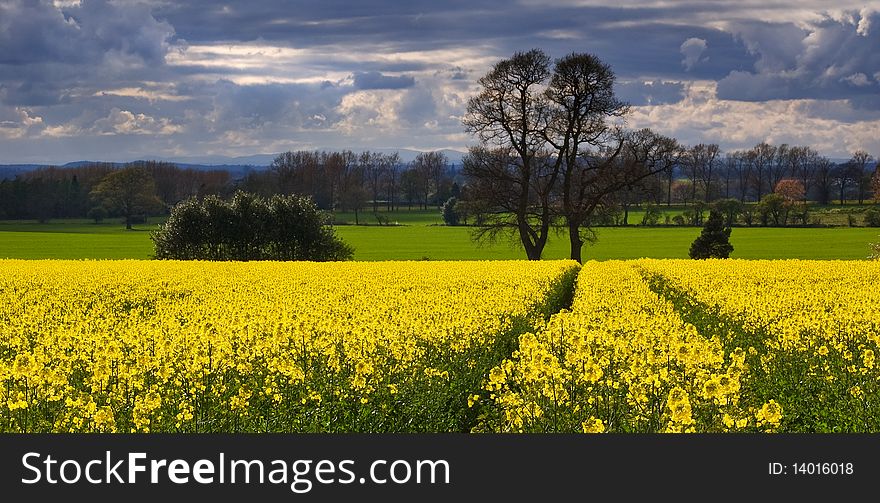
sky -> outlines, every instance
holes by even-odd
[[[880,155],[880,1],[752,0],[615,0],[504,1],[468,0],[246,1],[0,0],[0,163],[60,163],[83,159],[114,161],[201,156],[241,156],[301,149],[395,148],[464,150],[476,142],[460,124],[468,98],[478,92],[478,80],[499,60],[537,46],[556,58],[572,52],[591,52],[613,67],[618,96],[632,104],[628,128],[648,127],[688,144],[717,143],[725,150],[748,148],[762,141],[812,146],[828,157],[847,158],[858,148]]]

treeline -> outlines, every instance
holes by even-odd
[[[710,202],[717,199],[735,198],[743,202],[760,201],[764,195],[776,192],[781,182],[794,183],[802,193],[798,198],[824,205],[834,202],[856,201],[860,204],[873,197],[872,180],[875,175],[876,165],[872,156],[863,150],[856,151],[848,161],[837,164],[808,146],[774,145],[763,142],[750,149],[722,152],[717,144],[701,144],[683,148],[674,173],[669,171],[618,195],[621,203],[628,204],[633,198],[639,202],[688,203],[696,201]]]
[[[856,151],[848,161],[836,163],[808,146],[773,145],[763,142],[750,149],[723,152],[717,144],[700,144],[693,146],[680,146],[673,163],[666,169],[609,194],[597,209],[593,223],[600,225],[656,224],[702,225],[703,213],[713,206],[720,206],[726,214],[736,216],[730,221],[750,225],[807,225],[810,208],[808,202],[823,205],[850,202],[862,204],[873,200],[880,191],[880,177],[874,157],[862,150]],[[663,219],[658,207],[663,205],[686,205],[690,208],[679,215]],[[635,206],[647,210],[641,222],[629,222],[629,210]]]
[[[42,221],[58,218],[96,218],[119,214],[118,209],[106,207],[104,200],[96,194],[97,187],[110,175],[127,169],[147,172],[152,183],[149,189],[161,204],[150,213],[160,212],[190,197],[201,197],[212,194],[225,197],[232,193],[230,173],[220,170],[204,171],[192,169],[182,169],[171,163],[151,161],[138,161],[122,165],[107,163],[95,163],[72,168],[45,167],[17,175],[14,179],[0,181],[0,218],[13,219],[34,219]]]
[[[228,171],[181,168],[169,162],[141,161],[125,164],[95,163],[72,168],[46,167],[16,175],[14,179],[0,181],[0,218],[48,220],[60,218],[96,218],[122,215],[118,208],[109,207],[96,192],[98,185],[112,173],[127,169],[144,170],[153,182],[150,188],[160,204],[149,206],[148,214],[166,214],[174,205],[189,198],[213,195],[227,199],[238,189],[268,197],[278,195],[311,195],[319,209],[352,212],[359,224],[362,213],[383,210],[443,208],[449,200],[460,201],[458,214],[451,213],[452,222],[471,223],[468,213],[477,213],[467,199],[486,200],[486,194],[474,195],[499,188],[481,186],[474,177],[462,176],[441,152],[423,152],[414,161],[404,164],[396,153],[338,151],[297,151],[281,153],[266,170],[252,171],[240,179],[233,179]],[[602,198],[590,220],[592,225],[665,224],[700,225],[710,203],[720,201],[729,208],[738,207],[731,200],[743,203],[736,212],[740,222],[749,225],[783,222],[806,224],[805,207],[791,204],[777,211],[783,201],[825,204],[848,201],[866,203],[880,193],[880,179],[873,156],[864,151],[856,151],[847,162],[836,163],[808,146],[773,145],[763,142],[750,149],[723,152],[716,143],[681,146],[671,140],[663,154],[663,166],[652,175],[623,184]],[[623,153],[615,156],[616,172],[626,172],[640,155],[637,136],[634,144],[623,143]],[[683,204],[695,208],[668,222],[654,208]],[[489,151],[466,158],[465,172],[492,157]],[[629,222],[629,212],[632,207],[648,208],[647,221]],[[563,205],[561,194],[551,194],[550,198]],[[580,162],[597,164],[596,158],[583,157]],[[459,186],[462,179],[471,186]]]
[[[311,195],[320,209],[354,212],[357,224],[361,210],[377,212],[380,207],[391,211],[405,207],[409,209],[416,207],[426,209],[430,206],[441,207],[450,197],[458,195],[459,189],[454,181],[455,171],[442,152],[422,152],[411,163],[402,163],[397,153],[390,154],[366,151],[359,154],[346,150],[341,152],[307,151],[288,152],[278,155],[268,170],[251,172],[240,183],[240,189],[265,196],[300,194]]]
[[[142,206],[142,213],[165,214],[176,204],[189,198],[215,195],[224,199],[241,190],[267,197],[274,195],[310,195],[321,210],[353,211],[358,222],[362,211],[378,211],[380,207],[387,210],[440,207],[451,197],[459,194],[454,168],[442,152],[422,152],[410,163],[402,163],[398,155],[366,151],[361,154],[346,150],[339,152],[313,151],[286,152],[279,155],[268,169],[250,172],[242,179],[233,179],[228,171],[220,170],[206,171],[188,168],[184,169],[168,162],[142,161],[125,164],[97,163],[71,168],[47,167],[17,175],[14,179],[0,181],[0,218],[48,220],[58,218],[102,218],[106,216],[123,216],[118,204],[108,204],[105,190],[97,189],[111,174],[126,170],[144,172],[149,180],[138,187],[144,197],[155,195],[160,204]]]

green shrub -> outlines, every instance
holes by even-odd
[[[661,210],[655,205],[646,205],[644,214],[640,225],[647,226],[654,226],[658,225],[662,214]]]
[[[722,213],[725,219],[725,225],[729,227],[735,223],[738,217],[744,211],[744,204],[738,199],[729,198],[727,199],[720,199],[712,203],[712,208]]]
[[[88,211],[87,217],[93,220],[95,224],[102,223],[103,219],[107,217],[107,213],[106,209],[102,206],[95,206]]]
[[[192,260],[296,260],[327,261],[352,259],[353,249],[336,237],[332,228],[324,226],[326,218],[309,197],[275,195],[268,199],[244,192],[238,192],[229,203],[213,195],[202,199],[189,199],[174,206],[166,223],[151,235],[155,248],[155,256],[159,259]]]
[[[866,226],[873,227],[880,227],[880,208],[875,206],[870,208],[865,211],[864,221]]]

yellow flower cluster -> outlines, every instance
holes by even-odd
[[[238,263],[113,261],[26,261],[0,260],[0,431],[400,431],[413,430],[442,431],[459,428],[455,398],[466,412],[468,398],[511,341],[502,340],[541,325],[569,291],[579,266],[571,261],[541,262]]]

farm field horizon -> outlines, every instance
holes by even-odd
[[[151,259],[154,251],[149,232],[157,228],[155,223],[137,225],[128,232],[117,222],[92,223],[86,220],[56,220],[48,223],[25,221],[0,221],[0,258],[19,259]],[[415,212],[397,226],[357,225],[339,225],[335,227],[338,236],[354,247],[354,261],[412,260],[496,260],[525,259],[525,253],[514,243],[502,241],[492,244],[474,243],[470,237],[471,227],[450,227],[436,224],[439,219]],[[870,254],[868,243],[877,240],[880,229],[863,227],[797,228],[792,227],[734,227],[730,239],[735,249],[730,258],[753,259],[865,259]],[[597,227],[599,242],[584,247],[584,260],[596,260],[654,258],[686,258],[690,244],[700,233],[700,227],[656,227],[627,226],[623,227]],[[568,257],[567,234],[552,235],[543,255],[543,259],[563,259]]]

